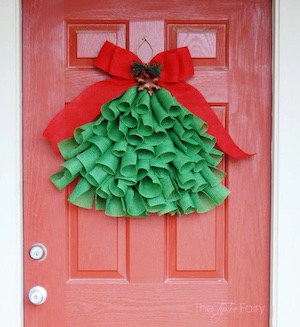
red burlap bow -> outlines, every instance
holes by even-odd
[[[108,101],[114,99],[128,89],[136,84],[131,70],[132,62],[142,62],[135,54],[128,50],[119,47],[107,41],[106,41],[99,53],[94,65],[98,68],[115,77],[95,83],[88,87],[67,105],[54,117],[45,130],[43,134],[51,143],[57,153],[59,153],[57,143],[66,138],[72,137],[75,128],[92,121],[98,116],[101,106]],[[240,149],[234,142],[228,133],[222,125],[214,112],[199,91],[184,81],[195,74],[191,57],[187,46],[173,50],[165,51],[158,54],[152,59],[150,63],[159,63],[162,67],[161,76],[159,80],[159,85],[168,89],[177,100],[192,113],[205,121],[208,125],[208,133],[214,136],[220,149],[231,157],[238,159],[245,158],[251,156]]]

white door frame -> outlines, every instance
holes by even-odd
[[[272,195],[271,292],[270,300],[271,304],[271,313],[270,326],[279,327],[295,326],[300,324],[300,318],[298,305],[300,292],[297,279],[300,274],[300,263],[295,260],[299,257],[300,241],[300,216],[297,212],[300,201],[298,194],[299,180],[297,175],[300,164],[300,155],[297,142],[300,138],[300,114],[299,101],[297,97],[300,93],[300,67],[299,63],[300,51],[300,21],[298,17],[300,10],[300,0],[273,0],[273,7],[273,65],[273,94]],[[1,152],[0,161],[0,256],[1,260],[0,271],[0,326],[17,327],[23,326],[23,310],[22,213],[22,174],[21,103],[21,43],[21,0],[0,0],[0,148]]]
[[[300,0],[273,0],[273,106],[272,171],[272,206],[271,245],[271,326],[286,327],[300,325],[299,305],[300,301],[300,289],[298,281],[300,273],[299,251],[300,247],[300,215],[298,211],[298,205],[300,201],[298,188],[300,181],[298,170],[300,163],[300,154],[297,150],[300,139],[300,106],[298,98],[300,94],[300,67],[299,63],[300,51]]]

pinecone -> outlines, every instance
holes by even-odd
[[[153,65],[138,63],[133,63],[132,68],[133,74],[135,77],[138,83],[138,91],[148,90],[147,91],[151,97],[155,90],[159,90],[161,88],[158,84],[158,82],[160,74],[161,67],[157,64],[151,64]]]

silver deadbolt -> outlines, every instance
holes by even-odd
[[[39,243],[35,243],[37,244],[33,244],[30,249],[29,252],[30,257],[34,260],[38,260],[39,261],[44,260],[47,255],[47,251],[46,247],[43,244]]]
[[[30,289],[28,296],[29,299],[32,304],[36,305],[40,305],[44,303],[46,301],[47,297],[47,292],[45,288],[41,286],[34,286],[34,287]]]

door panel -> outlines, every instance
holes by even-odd
[[[23,0],[24,168],[24,231],[25,295],[34,284],[44,286],[48,292],[48,299],[42,306],[35,307],[25,298],[25,326],[244,326],[268,326],[269,304],[269,257],[271,90],[271,1],[264,0],[248,1],[151,1],[127,1],[121,5],[115,1]],[[196,73],[188,82],[200,90],[214,109],[222,123],[241,147],[257,154],[250,159],[238,161],[225,157],[220,167],[228,173],[225,183],[232,192],[225,204],[208,213],[176,217],[154,215],[144,219],[107,217],[103,212],[81,209],[69,204],[66,199],[75,185],[60,193],[53,187],[48,178],[62,161],[52,151],[46,140],[41,137],[42,131],[53,116],[67,103],[87,86],[108,76],[93,67],[93,62],[105,40],[134,51],[146,62],[153,56],[147,44],[139,46],[145,34],[153,47],[153,55],[161,51],[187,45],[193,58]],[[28,257],[28,248],[37,241],[46,245],[49,254],[44,261],[36,262]]]

